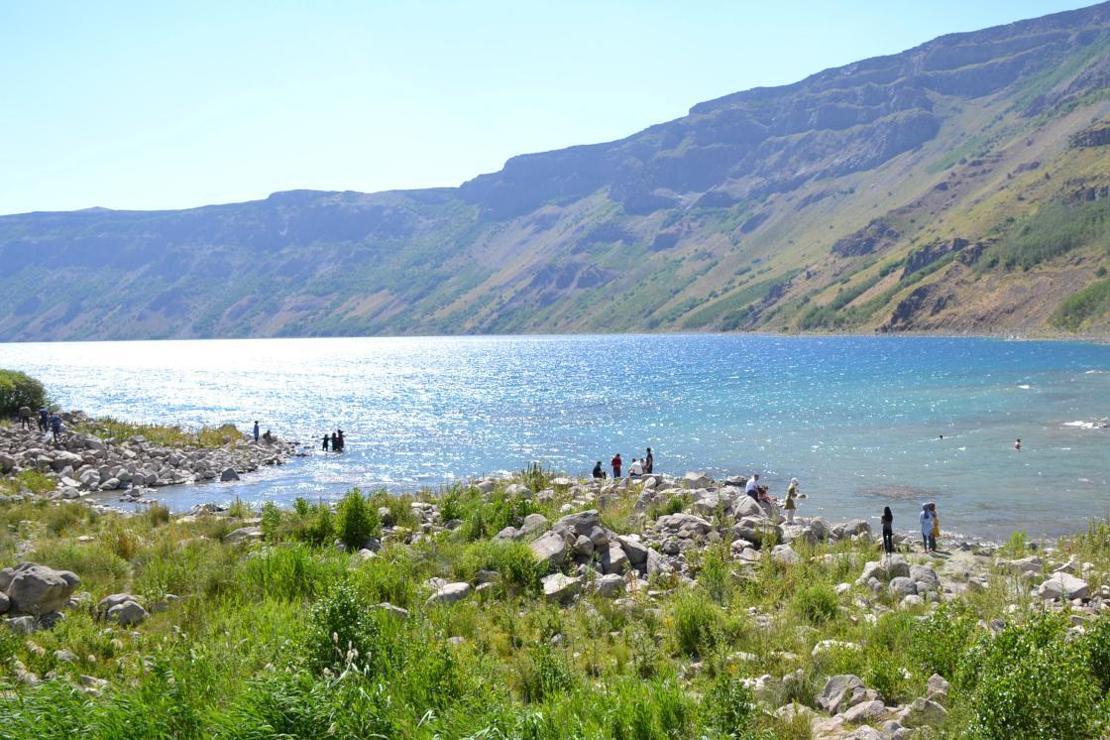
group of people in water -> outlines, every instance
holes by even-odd
[[[343,452],[345,444],[344,433],[342,429],[338,429],[330,434],[325,433],[322,438],[322,451]]]
[[[633,480],[652,474],[654,467],[654,458],[652,449],[648,447],[644,458],[634,458],[628,470],[628,477]],[[618,451],[611,460],[612,478],[617,479],[622,478],[623,461],[620,453]],[[605,479],[607,475],[602,466],[602,461],[597,461],[592,472],[592,478],[597,479]]]
[[[21,406],[18,411],[18,416],[21,428],[26,429],[31,427],[32,422],[36,420],[38,430],[44,434],[50,433],[54,442],[58,442],[64,430],[64,424],[60,415],[56,412],[52,413],[46,408],[40,408],[36,415],[29,406]]]

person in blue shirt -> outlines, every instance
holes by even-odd
[[[260,431],[259,422],[255,419],[253,427],[253,437],[256,444],[259,440],[260,436]]]
[[[934,534],[934,515],[930,504],[923,504],[920,516],[921,533],[922,533],[924,547],[926,552],[932,552],[936,550],[936,542]]]

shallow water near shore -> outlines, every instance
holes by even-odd
[[[711,335],[591,336],[286,339],[0,344],[0,366],[23,370],[43,380],[61,406],[134,421],[198,425],[232,422],[246,430],[256,417],[264,430],[305,443],[311,455],[231,484],[217,483],[157,490],[152,495],[179,511],[203,501],[291,502],[294,497],[336,497],[351,486],[413,490],[489,473],[519,470],[532,460],[578,476],[619,451],[628,463],[651,445],[659,472],[702,470],[716,476],[761,470],[776,494],[793,475],[808,495],[799,514],[875,519],[885,504],[893,508],[898,529],[913,529],[921,501],[936,500],[944,529],[977,538],[1003,537],[1016,528],[1042,537],[1084,528],[1088,516],[1110,516],[1110,431],[1090,422],[1110,415],[1110,345],[961,338],[809,337]],[[339,426],[349,440],[343,454],[320,453],[319,437]],[[1011,447],[1016,436],[1025,444],[1020,454]]]

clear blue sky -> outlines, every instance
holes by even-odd
[[[89,207],[170,208],[253,199],[291,188],[377,190],[458,184],[481,172],[495,171],[511,155],[618,138],[684,113],[696,102],[755,86],[788,83],[827,67],[908,48],[944,33],[971,30],[1090,4],[1055,0],[810,1],[536,2],[394,2],[390,0],[296,2],[65,2],[0,0],[0,213]]]

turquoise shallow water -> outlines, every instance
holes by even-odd
[[[1018,527],[1043,536],[1082,528],[1088,516],[1110,516],[1110,431],[1074,424],[1110,416],[1110,345],[954,338],[674,336],[620,336],[291,339],[25,344],[0,344],[0,367],[21,368],[45,381],[63,406],[134,420],[201,425],[233,421],[245,430],[255,417],[280,436],[299,439],[315,450],[311,456],[236,484],[210,484],[161,490],[158,494],[178,510],[206,500],[273,500],[337,495],[352,485],[408,490],[486,473],[519,469],[532,460],[578,475],[619,450],[628,462],[648,445],[655,450],[657,470],[679,473],[695,469],[717,474],[762,471],[776,493],[795,475],[809,496],[800,513],[874,518],[889,503],[901,528],[912,529],[921,501],[936,500],[944,527],[975,537],[1001,536]],[[319,435],[338,426],[348,434],[344,455],[316,453]],[[1016,436],[1026,444],[1021,454],[1011,448]]]

